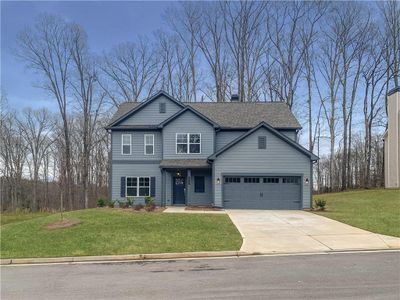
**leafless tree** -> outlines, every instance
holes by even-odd
[[[97,122],[102,109],[103,101],[105,97],[105,92],[101,91],[97,83],[97,66],[95,61],[88,51],[85,32],[77,25],[72,25],[71,30],[73,31],[71,43],[71,51],[74,64],[75,75],[71,84],[75,97],[78,108],[77,116],[82,115],[81,136],[83,142],[82,151],[81,177],[84,202],[84,208],[89,208],[89,181],[90,159],[90,155],[93,148],[93,137]]]
[[[180,6],[174,9],[167,9],[165,16],[173,32],[175,32],[182,42],[186,50],[184,55],[188,57],[189,75],[191,82],[189,92],[185,100],[188,101],[197,101],[198,83],[199,73],[198,75],[197,61],[198,45],[196,41],[196,36],[200,28],[200,15],[197,6],[194,2],[182,2]],[[183,60],[179,60],[180,63]]]
[[[263,75],[261,71],[261,61],[267,41],[267,37],[263,31],[266,21],[266,14],[267,2],[242,2],[225,2],[221,3],[221,9],[224,20],[224,28],[225,38],[234,67],[236,84],[234,86],[237,90],[240,101],[257,101],[260,87],[259,84]]]
[[[45,109],[33,110],[29,108],[24,110],[21,120],[18,120],[18,125],[21,129],[22,136],[27,146],[27,153],[31,162],[33,171],[33,196],[31,208],[35,212],[38,208],[38,191],[39,171],[48,150],[52,143],[51,136],[54,125],[50,112]]]
[[[141,39],[136,43],[130,42],[119,45],[109,54],[105,58],[104,66],[101,68],[105,75],[105,80],[99,82],[115,105],[125,101],[137,101],[142,98],[144,98],[153,93],[158,79],[159,71],[157,56],[150,44],[148,40]]]
[[[49,92],[52,97],[57,100],[60,115],[63,123],[63,131],[62,136],[64,140],[64,162],[65,166],[63,170],[65,173],[67,192],[67,199],[69,204],[69,208],[72,209],[73,197],[72,193],[71,152],[70,133],[68,121],[68,96],[69,80],[72,56],[70,50],[71,32],[68,24],[63,20],[57,17],[49,15],[41,15],[34,27],[26,29],[18,35],[19,49],[18,55],[25,61],[30,68],[36,71],[42,76],[43,80],[39,85],[39,87]]]

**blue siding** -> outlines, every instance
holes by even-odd
[[[222,197],[222,175],[229,173],[239,173],[248,174],[255,173],[260,174],[264,173],[273,174],[301,174],[304,179],[302,183],[302,208],[309,208],[310,202],[310,186],[305,184],[304,181],[307,177],[311,181],[311,175],[310,171],[311,161],[308,157],[274,135],[264,128],[261,128],[216,158],[213,165],[213,170],[214,178],[220,178],[221,184],[214,184],[214,200],[216,206],[223,206]],[[258,149],[258,135],[263,135],[267,137],[267,149]]]
[[[293,140],[297,142],[297,134],[295,130],[279,130],[279,132],[283,134]]]
[[[121,177],[138,176],[156,177],[156,190],[155,201],[157,205],[161,205],[161,182],[162,184],[161,176],[161,172],[158,163],[150,164],[122,164],[112,163],[112,200],[126,200],[126,198],[122,198],[120,194],[121,186]],[[134,203],[136,204],[140,203],[144,204],[144,197],[135,197]]]
[[[112,131],[112,160],[162,160],[162,136],[160,131]],[[144,134],[154,134],[154,155],[144,155]],[[131,134],[131,139],[132,143],[131,148],[131,155],[122,155],[121,150],[122,134]]]
[[[181,108],[180,106],[167,98],[161,95],[160,97],[154,100],[135,113],[129,118],[120,123],[119,125],[157,125],[171,116],[180,110]],[[166,113],[159,113],[159,105],[160,101],[166,103]]]
[[[187,111],[166,125],[163,129],[163,159],[205,159],[214,152],[214,130],[213,126],[198,116],[191,112]],[[176,133],[201,133],[201,154],[176,154]]]
[[[211,170],[208,171],[204,170],[192,170],[191,172],[191,176],[190,185],[187,186],[188,194],[187,192],[188,202],[187,200],[188,205],[211,205],[213,204],[212,193],[212,187]],[[204,193],[195,193],[194,190],[195,186],[195,182],[194,177],[196,176],[204,176],[205,180],[205,188]]]
[[[233,131],[228,131],[225,130],[217,132],[216,137],[216,151],[220,150],[223,147],[245,133],[247,131],[241,131],[237,130]]]

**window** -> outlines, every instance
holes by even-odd
[[[148,177],[127,177],[126,180],[126,195],[127,197],[148,196],[150,195],[150,178]]]
[[[201,134],[183,133],[185,134],[179,133],[177,134],[176,135],[176,153],[179,154],[196,154],[201,152]]]
[[[148,177],[139,177],[139,196],[150,196],[150,178]]]
[[[260,178],[256,177],[245,177],[244,179],[244,183],[258,183],[260,182]]]
[[[131,135],[129,134],[122,134],[122,148],[121,150],[123,155],[130,155],[131,153]]]
[[[144,137],[144,151],[145,155],[154,155],[154,135],[152,134],[145,134]]]
[[[279,178],[277,177],[270,177],[266,178],[263,178],[263,183],[279,183]]]
[[[241,182],[241,178],[239,177],[225,177],[225,183],[239,183]]]
[[[204,193],[205,191],[205,177],[203,176],[194,176],[194,192],[197,193]]]
[[[266,149],[266,136],[258,136],[258,149]]]
[[[284,183],[288,183],[299,184],[299,178],[297,177],[283,177],[282,182]]]
[[[159,103],[159,113],[166,113],[166,103],[162,102],[163,103]]]
[[[135,177],[127,177],[126,180],[126,195],[127,197],[132,196],[137,196],[137,178]]]

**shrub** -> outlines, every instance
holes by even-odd
[[[326,200],[322,199],[317,199],[313,202],[315,202],[315,206],[316,206],[318,210],[325,210],[326,202]]]
[[[149,204],[151,205],[146,205],[145,208],[146,211],[149,212],[154,211],[156,207],[154,204]]]
[[[102,207],[106,206],[106,200],[102,199],[101,197],[100,199],[98,199],[97,203],[97,207]]]
[[[133,208],[134,210],[139,211],[144,207],[142,204],[136,204],[138,205],[134,205]]]
[[[149,196],[145,196],[144,200],[145,200],[146,207],[153,206],[154,204],[154,200],[153,198]]]
[[[129,207],[133,206],[134,202],[134,198],[132,197],[127,197],[127,199],[126,203],[127,207]]]
[[[116,202],[117,201],[110,200],[108,201],[107,201],[106,205],[110,208],[114,208],[114,206]]]

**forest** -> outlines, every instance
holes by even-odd
[[[71,210],[94,207],[99,198],[108,199],[110,135],[104,128],[120,103],[128,101],[142,101],[161,89],[181,101],[229,101],[231,94],[239,94],[239,101],[285,101],[303,126],[299,142],[321,158],[314,166],[314,189],[316,193],[383,186],[383,134],[387,127],[386,96],[391,89],[399,87],[400,47],[400,3],[396,1],[362,2],[270,2],[242,1],[238,2],[186,2],[172,3],[163,15],[165,26],[149,35],[127,40],[107,52],[90,48],[90,37],[81,25],[57,15],[43,14],[37,17],[36,23],[18,34],[15,58],[23,61],[28,71],[41,77],[36,87],[45,91],[57,105],[58,110],[23,108],[17,111],[10,108],[6,89],[1,91],[0,157],[1,211],[13,211],[21,209],[38,210]]]

